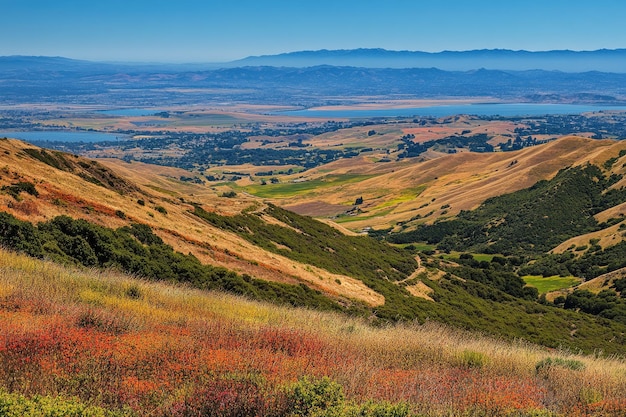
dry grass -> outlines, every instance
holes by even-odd
[[[17,140],[0,141],[0,167],[5,166],[0,172],[0,186],[22,181],[33,182],[40,195],[36,198],[23,193],[19,202],[9,195],[0,193],[0,210],[10,213],[21,219],[36,222],[49,220],[58,215],[68,215],[74,218],[81,218],[108,227],[116,228],[135,222],[147,224],[168,244],[181,253],[192,253],[204,263],[228,268],[237,272],[272,281],[291,283],[303,282],[333,298],[346,297],[362,301],[372,306],[382,305],[384,298],[361,282],[351,277],[331,273],[325,270],[300,263],[279,255],[269,253],[234,234],[209,225],[191,214],[193,207],[190,202],[202,204],[206,209],[225,215],[234,215],[251,208],[263,209],[265,205],[257,198],[238,193],[236,198],[219,197],[224,190],[204,185],[179,181],[180,176],[194,177],[193,173],[181,169],[149,165],[137,162],[127,163],[117,160],[99,160],[107,167],[137,187],[137,192],[122,194],[90,183],[71,173],[60,171],[25,155],[22,149],[34,147]],[[160,213],[155,209],[159,206],[165,208],[167,214]],[[124,213],[125,219],[115,215],[119,211]],[[137,204],[140,199],[144,205]]]
[[[128,405],[140,415],[163,415],[180,395],[192,395],[222,375],[248,375],[254,371],[273,388],[304,375],[328,376],[342,384],[348,397],[362,402],[368,399],[409,402],[414,411],[430,416],[452,416],[505,415],[514,411],[549,410],[560,415],[623,415],[626,405],[626,362],[622,359],[575,355],[569,352],[549,350],[521,342],[510,343],[456,330],[433,323],[374,328],[361,321],[334,314],[273,306],[219,293],[208,293],[183,287],[140,281],[118,273],[67,269],[54,264],[0,250],[0,360],[4,364],[0,374],[0,387],[25,394],[77,395],[83,401],[109,407]],[[80,379],[83,385],[72,385]]]
[[[561,168],[584,164],[590,161],[601,164],[611,157],[616,157],[626,146],[622,141],[601,141],[575,137],[566,137],[547,144],[514,152],[481,154],[467,152],[451,155],[441,155],[433,159],[414,160],[395,163],[378,164],[365,158],[355,158],[331,163],[323,166],[323,175],[330,175],[347,173],[373,175],[370,179],[340,187],[327,189],[323,195],[308,195],[277,201],[295,209],[314,207],[314,204],[348,205],[358,197],[363,196],[362,214],[351,219],[347,226],[352,230],[359,231],[366,227],[386,228],[420,215],[420,222],[430,222],[442,216],[444,211],[441,207],[446,205],[446,216],[454,215],[460,211],[473,209],[488,198],[528,187],[540,180],[552,178]],[[416,192],[413,198],[397,199],[408,191],[422,186],[420,194]],[[321,168],[306,173],[312,180],[321,174]],[[619,173],[623,163],[622,159],[615,164],[614,171]],[[618,211],[610,211],[605,216],[619,215]],[[613,240],[614,233],[606,239]],[[315,214],[308,210],[307,214]]]

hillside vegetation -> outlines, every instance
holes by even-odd
[[[361,320],[330,313],[278,307],[228,295],[139,280],[111,272],[75,269],[0,250],[0,410],[7,416],[29,415],[58,416],[183,416],[200,415],[223,416],[478,416],[489,415],[526,416],[620,416],[626,404],[626,365],[623,360],[603,359],[536,347],[520,342],[509,343],[458,331],[432,323],[425,325],[401,325],[373,328]]]
[[[338,303],[305,285],[280,284],[239,275],[226,269],[203,265],[193,256],[175,252],[152,233],[148,227],[136,224],[115,230],[105,228],[67,217],[58,217],[49,222],[33,226],[3,213],[0,231],[0,241],[3,245],[39,257],[45,256],[58,261],[90,267],[113,267],[151,279],[185,283],[201,289],[223,289],[257,299],[296,305],[338,310],[353,314],[364,314],[368,311],[376,321],[418,320],[422,322],[431,319],[472,330],[477,330],[511,339],[520,338],[553,347],[569,347],[591,352],[600,348],[607,353],[624,353],[623,348],[626,326],[612,321],[604,322],[575,312],[536,304],[537,293],[525,288],[523,280],[508,270],[500,259],[484,264],[468,262],[463,265],[448,264],[433,260],[426,263],[421,273],[398,282],[378,275],[385,270],[385,253],[369,252],[373,255],[362,259],[371,267],[353,275],[372,289],[384,296],[384,304],[372,308],[349,300]],[[313,240],[326,236],[335,236],[336,230],[319,223],[316,231],[307,227],[304,218],[301,225]],[[257,224],[257,229],[241,228],[241,233],[247,234],[256,230],[255,236],[268,228],[288,237],[299,233],[288,228]],[[323,263],[336,262],[338,268],[345,268],[347,258],[337,258],[333,250],[325,256],[321,255],[317,261]],[[425,284],[434,302],[411,294],[410,287],[420,283]],[[355,246],[359,240],[380,244],[367,237],[351,238],[356,252],[366,250],[368,246]],[[308,252],[308,248],[292,244],[294,256]],[[328,247],[337,247],[342,239],[333,239],[337,242],[327,241]],[[442,279],[435,276],[439,270],[448,271]],[[577,328],[576,332],[571,334],[569,328]],[[213,222],[220,218],[214,215]],[[397,256],[403,253],[395,250]]]
[[[519,276],[555,264],[566,269],[590,259],[604,272],[614,264],[598,263],[622,247],[619,243],[603,248],[598,244],[546,254],[547,248],[580,235],[620,227],[619,205],[623,200],[620,153],[603,166],[584,164],[566,169],[528,189],[486,200],[478,211],[462,211],[457,218],[424,225],[414,231],[386,237],[413,243],[416,232],[437,230],[448,222],[467,222],[453,229],[460,233],[483,222],[492,226],[487,240],[457,238],[456,256],[443,257],[446,236],[436,243],[440,251],[419,252],[416,245],[395,246],[369,236],[346,235],[336,228],[223,186],[214,187],[177,180],[185,171],[123,163],[97,164],[81,157],[39,149],[17,141],[0,140],[0,157],[6,164],[0,171],[0,351],[0,410],[6,415],[181,416],[374,416],[620,416],[626,406],[626,393],[624,281],[617,276],[606,282],[613,288],[592,292],[580,288],[549,302]],[[515,236],[534,217],[553,228],[521,246]],[[514,211],[521,221],[490,221],[512,201],[525,208]],[[498,244],[499,252],[479,257],[467,251],[487,251]],[[545,221],[545,209],[557,214],[554,224]]]
[[[611,188],[622,179],[622,175],[613,174],[607,177],[595,164],[561,170],[553,179],[540,181],[530,188],[488,199],[475,210],[460,212],[455,219],[439,221],[431,225],[425,225],[412,232],[398,233],[392,236],[391,240],[398,243],[421,241],[436,244],[443,250],[463,250],[511,255],[541,254],[549,251],[561,243],[573,237],[593,232],[623,222],[623,216],[612,218],[601,225],[593,216],[612,207],[626,202],[626,190],[622,188]]]
[[[276,203],[290,208],[297,212],[316,216],[316,211],[308,207],[316,207],[323,203],[343,206],[343,211],[335,207],[334,219],[356,232],[370,227],[378,230],[391,228],[395,231],[408,231],[421,224],[450,218],[462,212],[475,209],[487,199],[531,187],[539,181],[552,179],[563,168],[582,166],[589,163],[605,170],[603,163],[613,161],[609,174],[624,174],[624,164],[626,160],[619,152],[626,151],[626,143],[622,141],[596,140],[569,136],[544,144],[510,152],[477,153],[461,152],[454,154],[433,154],[382,164],[363,157],[329,163],[321,169],[312,170],[304,174],[304,179],[317,180],[333,175],[367,175],[371,177],[354,184],[347,184],[340,187],[326,187],[322,193],[311,193],[300,196],[275,199]],[[405,129],[428,138],[436,128],[430,126],[422,131],[410,128]],[[505,138],[513,129],[508,126],[502,134]],[[360,197],[364,201],[355,208],[354,203]],[[289,176],[281,186],[287,188]],[[467,129],[475,127],[467,121]],[[455,131],[442,126],[445,132]],[[496,129],[487,125],[483,129]]]
[[[312,307],[364,316],[378,324],[402,321],[426,322],[432,320],[513,340],[520,338],[554,348],[570,348],[590,353],[600,349],[606,354],[623,354],[626,325],[614,316],[607,320],[550,304],[538,304],[537,291],[528,287],[516,272],[521,263],[513,258],[493,257],[491,261],[475,261],[470,256],[456,262],[444,261],[407,249],[395,248],[366,236],[347,236],[324,224],[248,197],[216,197],[213,190],[197,185],[166,186],[166,181],[144,171],[133,174],[134,192],[112,191],[32,157],[29,163],[7,168],[1,179],[6,185],[0,196],[6,204],[0,229],[0,238],[5,246],[34,256],[85,267],[114,268],[146,278],[186,283],[200,289],[220,289],[275,303]],[[4,141],[9,156],[26,158],[17,142]],[[103,196],[98,203],[82,201],[70,191]],[[45,217],[44,209],[58,215]],[[124,169],[131,172],[134,164],[126,164]]]

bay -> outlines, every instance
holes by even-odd
[[[43,131],[0,131],[0,138],[5,138],[3,137],[20,139],[29,142],[98,142],[124,140],[127,139],[124,135],[109,133],[86,131]]]
[[[526,103],[482,103],[476,104],[442,105],[421,107],[401,108],[367,109],[363,110],[357,109],[309,109],[280,112],[281,115],[322,118],[361,118],[384,117],[401,117],[424,116],[442,117],[462,114],[484,116],[502,116],[506,117],[523,116],[538,116],[554,114],[577,114],[589,112],[607,111],[611,110],[626,111],[626,106],[581,105],[577,104],[548,104]]]

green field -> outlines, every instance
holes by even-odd
[[[266,198],[279,198],[292,197],[308,193],[318,192],[322,189],[354,183],[374,177],[370,175],[347,175],[330,175],[323,178],[313,180],[298,182],[289,182],[272,184],[268,183],[265,185],[252,185],[240,188],[242,190],[259,197]]]
[[[426,185],[421,185],[421,186],[408,189],[404,190],[401,194],[397,195],[396,197],[381,204],[376,207],[377,209],[389,207],[393,206],[416,199],[427,187]]]
[[[337,223],[345,223],[366,220],[384,216],[392,212],[394,208],[390,208],[386,210],[377,211],[372,214],[367,214],[352,216],[342,215],[333,220]]]
[[[410,247],[413,250],[421,252],[429,251],[433,251],[436,249],[436,245],[426,244],[428,243],[407,243],[405,244],[390,244],[393,246],[404,248]]]
[[[491,262],[493,258],[495,255],[491,254],[473,253],[472,252],[473,259],[480,262],[480,261],[484,261]],[[461,252],[453,251],[449,252],[451,253],[445,254],[440,255],[443,259],[452,260],[457,260],[460,258]]]
[[[523,279],[527,285],[537,288],[540,294],[567,288],[580,284],[581,279],[571,276],[567,277],[553,276],[548,277],[538,276],[524,276]]]

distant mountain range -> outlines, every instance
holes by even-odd
[[[536,102],[621,104],[626,102],[626,49],[582,52],[562,51],[538,52],[496,50],[432,53],[358,49],[360,50],[298,52],[273,56],[251,57],[218,67],[208,64],[143,64],[91,62],[58,57],[0,56],[0,103],[11,104],[23,102],[62,102],[110,104],[134,106],[158,106],[165,102],[181,104],[207,103],[212,100],[281,104],[308,107],[326,104],[326,97],[383,96],[390,98],[488,97],[511,101]],[[181,88],[187,91],[195,90],[202,93],[190,94],[176,90]],[[209,88],[215,93],[206,94]]]
[[[226,63],[165,64],[155,63],[113,63],[95,62],[56,57],[10,56],[0,57],[0,71],[9,71],[27,67],[36,70],[57,68],[66,71],[83,71],[90,70],[100,72],[154,71],[177,72],[253,66],[289,67],[298,68],[320,66],[347,66],[351,67],[404,69],[409,68],[435,68],[446,71],[467,71],[483,69],[514,71],[536,70],[557,71],[574,73],[594,71],[603,72],[626,73],[626,49],[604,49],[592,51],[582,51],[560,50],[534,52],[521,50],[491,49],[464,51],[445,51],[436,53],[417,51],[396,51],[381,49],[352,49],[348,50],[325,50],[292,52],[275,55],[252,56]]]
[[[229,63],[228,66],[270,66],[307,67],[321,65],[365,67],[370,68],[436,68],[448,71],[464,71],[480,69],[515,70],[554,70],[568,72],[582,72],[593,71],[626,73],[626,49],[583,51],[557,50],[536,52],[499,49],[491,49],[464,51],[446,51],[434,53],[417,51],[393,51],[382,49],[353,49],[351,50],[330,50],[304,51],[262,56],[253,56]]]

